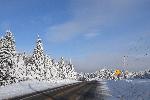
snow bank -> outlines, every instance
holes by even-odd
[[[109,80],[105,81],[108,88],[108,90],[111,96],[110,97],[108,100],[150,100],[150,80],[144,80],[138,79],[140,80],[119,80],[115,81],[113,80]]]
[[[80,81],[71,80],[65,79],[67,80],[56,80],[58,81],[54,80],[56,81],[52,80],[51,82],[42,82],[34,80],[35,81],[29,81],[17,83],[9,85],[2,87],[0,87],[0,100],[2,99],[6,99],[11,98],[17,96],[19,96],[32,93],[38,91],[49,89],[61,86],[68,84],[79,82]]]

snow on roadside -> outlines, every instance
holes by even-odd
[[[96,89],[97,91],[95,92],[98,92],[100,98],[103,98],[100,96],[103,96],[104,100],[111,96],[109,93],[109,88],[108,88],[106,80],[102,80],[100,79],[98,80],[100,85],[99,86],[98,85]]]
[[[61,86],[68,84],[79,82],[79,81],[64,79],[66,80],[56,80],[58,81],[54,80],[56,81],[52,80],[51,82],[43,82],[34,80],[32,81],[27,81],[13,84],[2,87],[0,87],[0,100],[2,99],[6,99],[11,98],[17,96],[19,96],[32,93],[38,91],[40,91],[53,88]]]
[[[108,90],[111,96],[109,96],[111,97],[107,99],[110,100],[149,100],[150,98],[150,80],[144,80],[141,79],[137,80],[115,80],[117,81],[113,80],[108,80],[107,79],[106,84],[108,88]]]

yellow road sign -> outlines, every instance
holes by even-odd
[[[117,77],[118,76],[121,75],[121,71],[122,70],[116,69],[114,73]]]

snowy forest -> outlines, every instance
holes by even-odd
[[[22,81],[32,80],[35,79],[41,81],[48,81],[58,79],[56,80],[69,79],[76,79],[76,76],[77,74],[74,69],[74,65],[69,61],[64,60],[64,59],[62,56],[59,62],[57,62],[44,53],[44,49],[42,45],[42,41],[38,35],[36,43],[32,54],[28,55],[25,53],[20,53],[16,51],[16,48],[15,39],[12,33],[8,30],[7,32],[6,30],[5,36],[3,36],[0,40],[0,86],[4,86],[12,83],[16,83]]]
[[[67,79],[76,80],[85,81],[93,79],[97,80],[100,79],[114,80],[119,79],[150,79],[150,70],[143,71],[139,72],[135,72],[121,71],[121,74],[118,76],[116,76],[113,69],[100,69],[100,70],[93,73],[77,73],[74,68],[74,66],[71,62],[66,60],[65,60],[62,56],[58,62],[50,57],[46,54],[44,52],[42,41],[38,35],[36,43],[32,54],[20,53],[16,51],[16,48],[15,39],[12,33],[8,30],[7,32],[6,30],[5,36],[0,39],[0,86],[4,86],[13,83],[15,83],[23,81],[34,80],[43,81],[60,80]]]
[[[79,74],[78,72],[78,77],[77,75],[78,80],[92,80],[90,79],[94,80],[92,79],[97,80],[101,79],[108,80],[116,80],[131,79],[131,80],[138,79],[150,79],[150,69],[148,69],[144,71],[134,72],[130,72],[126,70],[127,71],[121,70],[121,74],[117,76],[116,74],[115,76],[115,69],[101,69],[93,73],[81,73]]]

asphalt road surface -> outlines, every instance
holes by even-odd
[[[108,97],[103,93],[102,87],[101,89],[102,84],[100,82],[94,81],[89,81],[91,82],[86,82],[78,83],[67,85],[60,87],[56,88],[43,91],[39,91],[41,92],[35,90],[35,93],[26,95],[24,96],[12,98],[9,100],[104,100]]]

